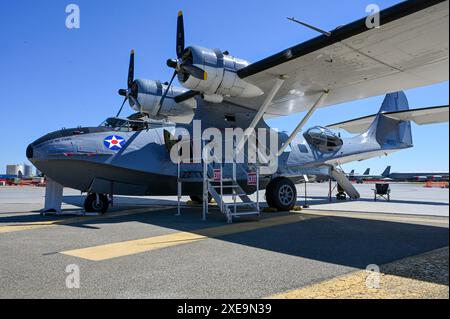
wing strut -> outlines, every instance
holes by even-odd
[[[243,148],[248,138],[252,133],[259,122],[260,121],[271,104],[276,95],[287,78],[287,77],[283,75],[278,77],[275,83],[270,92],[267,96],[257,114],[256,114],[249,127],[245,130],[243,138],[240,141],[236,149],[236,154],[239,154]]]
[[[295,138],[297,135],[301,130],[306,123],[316,110],[323,103],[329,92],[329,90],[324,90],[318,99],[303,118],[289,137],[283,145],[279,150],[276,156],[280,156],[289,145]]]

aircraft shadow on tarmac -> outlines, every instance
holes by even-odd
[[[399,259],[424,253],[429,251],[448,246],[449,236],[448,228],[412,224],[339,217],[319,217],[299,222],[228,235],[220,237],[218,239],[233,243],[328,263],[363,269],[372,264],[382,265]],[[134,215],[132,220],[162,227],[202,234],[201,228],[205,228],[205,223],[200,220],[199,209],[195,210],[186,208],[180,217],[174,216],[175,210]],[[420,273],[402,273],[391,274],[448,285],[448,278],[432,278],[428,276],[421,278]],[[224,226],[223,218],[218,212],[208,215],[207,227]],[[121,217],[90,223],[91,227],[98,223],[118,223]],[[283,216],[281,212],[269,217]]]
[[[381,265],[407,257],[424,253],[440,248],[448,246],[449,238],[449,231],[447,227],[442,227],[351,218],[329,216],[307,219],[299,222],[222,236],[217,239],[237,244],[318,261],[361,269],[365,269],[370,264]],[[166,228],[202,234],[202,229],[220,226],[224,226],[224,217],[213,207],[207,221],[202,221],[200,217],[201,207],[193,208],[183,208],[181,216],[175,216],[176,208],[163,211],[153,211],[148,213],[114,217],[100,220],[93,220],[87,223],[89,228],[95,229],[97,224],[117,224],[123,222],[134,221]],[[408,272],[390,268],[386,271],[391,274],[435,283],[448,285],[448,276],[433,277],[420,272]],[[275,213],[273,214],[264,214],[262,218],[283,216],[288,213]],[[80,222],[69,226],[82,227],[88,226]],[[251,221],[256,219],[248,218],[241,222]]]
[[[119,206],[129,205],[130,206],[144,206],[161,205],[174,206],[178,204],[176,200],[159,199],[151,198],[143,198],[135,197],[131,198],[127,197],[115,197],[115,203]],[[391,198],[390,203],[403,204],[423,205],[444,206],[448,206],[450,203],[440,202],[427,201],[411,200],[397,200]],[[68,196],[64,196],[64,202],[68,204],[80,207],[83,207],[84,196],[76,195],[72,195]],[[308,196],[308,204],[318,205],[321,204],[329,204],[329,196]],[[369,202],[374,203],[374,199],[364,198],[360,198],[357,202]],[[303,204],[305,199],[299,195],[298,200],[299,204]],[[349,201],[336,201],[333,197],[332,203],[336,204],[348,202]],[[383,200],[379,200],[379,202],[386,202]]]
[[[449,236],[449,231],[447,227],[441,227],[413,224],[331,216],[325,216],[308,219],[293,223],[259,229],[218,237],[217,239],[237,244],[328,263],[361,269],[365,269],[370,264],[382,265],[399,259],[424,253],[429,251],[448,246]],[[206,222],[201,220],[201,206],[195,208],[189,207],[184,207],[181,216],[175,216],[176,208],[165,210],[157,210],[146,213],[140,213],[123,216],[113,216],[105,218],[82,219],[69,224],[64,224],[64,227],[77,227],[95,230],[108,224],[113,225],[128,222],[137,222],[176,230],[202,234],[202,229],[225,225],[223,216],[213,206]],[[388,273],[401,276],[441,284],[448,285],[448,276],[426,276],[416,272],[409,272],[393,270],[389,267]],[[27,216],[31,221],[44,220],[42,216],[34,215],[21,216],[0,218],[0,222],[11,222],[26,221]],[[262,218],[283,216],[288,213],[274,213],[272,214],[263,214]],[[160,203],[173,204],[177,201],[161,201],[157,200],[152,203]],[[243,222],[255,219],[242,219]]]

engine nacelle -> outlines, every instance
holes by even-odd
[[[196,100],[193,98],[177,103],[172,98],[186,92],[183,90],[172,86],[169,91],[161,107],[159,106],[162,96],[167,88],[167,85],[157,81],[141,79],[138,79],[133,82],[131,94],[137,102],[137,104],[130,101],[130,106],[138,112],[146,113],[151,119],[169,119],[174,122],[179,123],[188,123],[192,120],[197,104]]]
[[[196,46],[191,46],[186,49],[182,59],[206,71],[208,75],[206,80],[201,80],[182,72],[178,74],[179,82],[186,88],[192,90],[201,92],[204,97],[209,97],[208,101],[221,101],[217,96],[224,96],[250,98],[259,96],[265,93],[260,88],[250,83],[245,81],[238,76],[237,71],[249,65],[247,61],[223,54],[220,50],[204,48]]]

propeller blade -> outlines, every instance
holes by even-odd
[[[128,95],[129,101],[130,99],[130,104],[132,107],[136,105],[138,105],[140,107],[139,103],[137,101],[132,95]]]
[[[180,103],[184,101],[188,100],[195,97],[196,96],[200,94],[200,92],[196,91],[188,91],[175,97],[174,100],[176,103]]]
[[[119,117],[125,104],[128,99],[128,97],[125,97],[125,98],[116,116],[117,117]]]
[[[128,74],[128,80],[127,85],[128,83],[128,88],[130,89],[133,83],[134,79],[134,57],[135,53],[133,49],[130,54],[130,60]]]
[[[178,15],[177,26],[177,31],[176,48],[177,58],[181,58],[183,52],[185,47],[184,25],[183,13],[184,12],[180,11],[179,11]]]
[[[181,67],[184,71],[188,73],[194,77],[198,79],[206,81],[208,78],[208,73],[205,71],[195,66],[188,64],[182,64]]]
[[[161,98],[159,105],[160,109],[161,108],[166,97],[169,91],[174,79],[177,74],[177,71],[175,70],[171,79],[164,93]]]

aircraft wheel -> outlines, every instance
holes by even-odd
[[[194,202],[200,204],[203,202],[203,199],[201,195],[190,195],[190,199]],[[212,198],[211,194],[208,193],[208,203],[211,203],[212,202]]]
[[[294,183],[290,179],[283,177],[278,177],[270,182],[266,190],[266,200],[269,206],[277,209],[280,211],[289,211],[293,209],[296,204],[297,200],[297,191]]]
[[[84,208],[86,212],[88,212],[105,213],[108,209],[109,205],[109,201],[106,195],[102,194],[98,194],[92,193],[86,197],[84,204]]]
[[[273,198],[273,190],[274,180],[271,180],[266,187],[265,193],[265,197],[267,205],[272,208],[275,208],[275,204]]]

